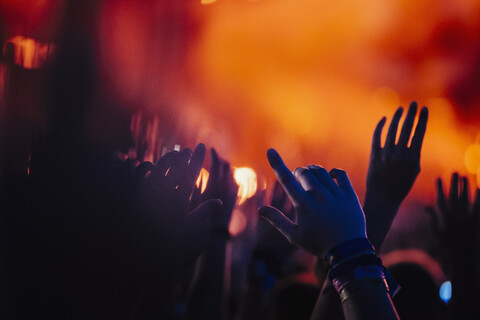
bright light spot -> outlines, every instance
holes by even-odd
[[[202,168],[200,172],[200,174],[196,182],[197,189],[198,188],[200,188],[202,194],[204,192],[207,186],[208,179],[209,177],[209,173],[206,169]]]
[[[232,236],[235,236],[241,233],[245,230],[247,223],[247,219],[245,215],[241,210],[237,209],[235,209],[232,214],[232,218],[229,227],[229,231]]]
[[[180,145],[176,144],[174,146],[174,151],[180,151],[181,147]]]
[[[218,0],[201,0],[201,4],[206,5],[211,4],[216,2]]]
[[[440,298],[446,303],[448,303],[452,296],[452,285],[450,281],[447,281],[443,283],[440,288],[439,293]]]
[[[31,38],[27,38],[22,36],[16,36],[7,40],[3,50],[5,51],[6,46],[10,43],[14,45],[14,63],[28,69],[38,68],[43,65],[54,50],[54,46],[50,44],[37,41]]]
[[[476,187],[479,188],[480,188],[480,167],[479,167],[476,178]]]
[[[250,168],[246,167],[240,168],[235,168],[234,175],[236,182],[239,186],[238,193],[238,198],[237,202],[239,205],[243,203],[247,199],[252,197],[256,192],[257,188],[257,176],[255,172]]]
[[[480,145],[476,144],[471,144],[467,149],[465,153],[464,159],[464,163],[466,168],[470,174],[476,174],[479,169],[480,165]]]

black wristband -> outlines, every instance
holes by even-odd
[[[370,253],[375,254],[375,249],[367,238],[355,238],[342,243],[338,245],[329,251],[325,257],[325,259],[330,266],[335,265],[344,260],[361,252]]]

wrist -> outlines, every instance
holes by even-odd
[[[394,199],[388,195],[381,195],[381,192],[373,193],[366,192],[363,208],[373,208],[377,211],[397,211],[402,201],[403,200]]]
[[[325,259],[329,265],[330,270],[328,277],[344,302],[349,296],[361,288],[367,288],[373,286],[383,286],[392,297],[398,292],[399,287],[389,272],[384,267],[381,259],[376,256],[374,248],[367,238],[357,238],[345,242],[331,249],[326,256]]]
[[[324,258],[331,268],[343,262],[356,257],[362,254],[375,254],[375,249],[368,239],[365,237],[359,237],[344,242],[334,247],[328,251]]]

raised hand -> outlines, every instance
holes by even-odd
[[[452,316],[456,319],[478,319],[478,311],[475,307],[475,302],[477,301],[479,281],[478,269],[476,265],[478,262],[478,250],[477,235],[479,226],[478,223],[478,218],[480,210],[480,193],[478,189],[476,193],[473,205],[470,205],[469,194],[469,186],[467,177],[460,177],[457,173],[453,173],[451,180],[450,191],[447,199],[443,187],[442,179],[437,179],[437,202],[439,214],[437,226],[440,239],[447,249],[448,255],[448,262],[444,269],[449,270],[449,277],[455,290],[449,305],[453,312]]]
[[[398,141],[396,142],[399,121],[403,112],[403,108],[398,108],[393,117],[388,131],[384,147],[381,146],[381,133],[386,121],[385,116],[380,120],[375,129],[373,136],[369,167],[367,177],[367,184],[364,208],[367,224],[369,238],[374,246],[379,249],[385,238],[401,203],[410,191],[420,170],[420,155],[428,118],[428,109],[424,106],[420,113],[419,119],[409,147],[410,139],[417,111],[417,103],[412,101],[402,127]]]
[[[234,206],[236,202],[238,190],[238,186],[233,176],[233,172],[228,162],[220,158],[219,157],[215,149],[211,149],[211,161],[209,177],[205,191],[202,197],[204,201],[212,199],[220,199],[223,204],[220,214],[216,214],[212,220],[212,230],[215,232],[223,232],[228,233],[229,226]]]
[[[475,231],[478,227],[478,217],[480,210],[480,190],[477,188],[473,205],[470,205],[469,194],[469,185],[467,177],[461,177],[456,173],[452,174],[450,189],[448,198],[447,199],[443,187],[442,179],[437,179],[437,204],[440,216],[438,223],[438,231],[442,241],[447,247],[451,255],[464,255],[466,251],[473,255],[475,243]]]
[[[144,218],[152,237],[157,240],[156,248],[161,247],[160,251],[153,254],[161,255],[162,263],[176,268],[190,264],[197,258],[208,242],[208,237],[211,227],[211,217],[221,205],[221,200],[213,199],[202,203],[192,211],[188,210],[190,196],[195,188],[195,184],[202,166],[205,155],[205,148],[204,144],[199,144],[193,152],[189,149],[185,149],[179,152],[171,152],[162,157],[156,165],[146,162],[141,164],[137,169],[138,176],[140,180],[140,201],[139,205]]]
[[[198,320],[205,319],[212,320],[221,319],[222,302],[224,290],[226,255],[226,245],[229,238],[229,226],[238,191],[238,186],[235,181],[231,168],[228,162],[219,158],[215,150],[211,149],[211,164],[209,177],[205,191],[201,198],[204,200],[219,199],[223,202],[223,206],[217,213],[212,216],[212,235],[205,251],[202,255],[197,266],[197,270],[190,293],[190,298],[187,304],[187,319],[194,319]]]
[[[336,168],[328,172],[323,168],[318,166],[307,166],[307,168],[297,168],[294,175],[285,165],[281,157],[274,149],[270,149],[267,153],[268,160],[275,173],[277,178],[294,205],[296,213],[296,224],[275,207],[265,206],[258,211],[265,218],[287,238],[292,243],[319,257],[323,258],[328,251],[339,244],[352,239],[366,237],[365,218],[357,197],[345,172]]]
[[[295,250],[295,246],[288,242],[280,232],[264,219],[260,219],[257,224],[256,233],[257,243],[256,250],[261,251],[267,251],[274,254],[277,257],[283,259],[287,258],[289,254]],[[284,213],[290,220],[295,221],[295,209],[292,204],[285,191],[277,180],[274,185],[271,203],[271,206]]]

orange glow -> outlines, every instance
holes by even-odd
[[[477,175],[478,159],[469,146],[473,143],[480,145],[480,133],[475,140],[480,120],[480,99],[478,75],[480,68],[480,0],[457,0],[453,6],[450,2],[402,0],[387,1],[377,0],[337,0],[334,5],[327,1],[310,0],[254,1],[244,0],[228,1],[200,0],[183,3],[174,0],[152,1],[142,0],[134,1],[104,0],[98,6],[98,20],[91,24],[98,36],[91,40],[98,55],[100,91],[109,104],[131,111],[143,110],[147,116],[132,120],[135,141],[146,140],[147,146],[137,145],[130,153],[140,159],[156,160],[168,145],[194,146],[198,141],[214,147],[232,163],[251,168],[268,181],[273,180],[273,174],[265,158],[265,150],[275,146],[291,169],[307,163],[317,163],[327,168],[338,167],[347,170],[360,199],[364,196],[372,133],[378,121],[385,115],[388,119],[382,135],[384,141],[393,112],[400,105],[405,107],[414,99],[430,108],[430,118],[422,152],[421,172],[407,200],[431,202],[435,199],[434,178],[452,173]],[[0,10],[6,17],[5,38],[22,34],[28,40],[34,36],[16,30],[31,30],[31,19],[18,19],[35,11],[43,17],[49,2],[53,8],[63,8],[61,0],[42,0],[29,7],[28,1],[0,0]],[[35,68],[37,63],[31,52],[41,52],[46,39],[38,37],[35,43],[18,39],[16,58],[23,66]],[[238,201],[244,201],[242,188]]]
[[[201,0],[201,4],[206,5],[214,3],[219,0]]]
[[[196,184],[197,188],[201,188],[201,193],[203,194],[207,186],[209,176],[209,172],[206,169],[202,168],[199,176],[196,182]]]
[[[7,44],[12,43],[14,47],[14,63],[21,66],[26,69],[32,69],[41,67],[47,60],[49,56],[53,54],[54,46],[50,44],[37,41],[31,38],[27,38],[22,36],[15,36],[6,41]],[[5,47],[3,50],[5,51]]]
[[[480,188],[480,167],[478,173],[477,171],[476,180],[476,188]]]
[[[472,174],[477,174],[477,173],[480,169],[480,145],[476,144],[471,144],[467,149],[465,153],[465,166],[469,173]]]
[[[232,214],[232,218],[229,227],[229,231],[232,236],[235,236],[241,233],[246,229],[247,223],[247,219],[245,215],[241,210],[237,209],[235,209]]]
[[[153,5],[146,1],[130,2],[112,0],[104,2],[99,24],[100,62],[108,88],[122,104],[158,113],[162,122],[157,124],[162,138],[151,138],[152,142],[174,141],[188,146],[200,142],[215,146],[230,162],[252,168],[270,181],[273,175],[265,158],[265,150],[275,146],[291,169],[307,163],[317,163],[327,168],[338,167],[347,170],[359,197],[363,198],[372,134],[375,126],[384,114],[388,119],[382,135],[384,141],[392,115],[398,106],[408,107],[408,103],[414,99],[430,108],[430,118],[422,152],[421,172],[408,199],[432,202],[435,197],[434,181],[436,177],[455,171],[466,174],[465,152],[473,139],[471,130],[480,119],[480,98],[475,82],[467,93],[478,96],[476,106],[455,98],[452,91],[459,81],[467,82],[476,65],[480,52],[478,41],[480,34],[480,1],[458,0],[454,7],[431,0],[424,1],[338,0],[334,5],[316,0],[252,1],[216,1],[214,5],[199,5],[215,2],[210,0],[200,0],[191,5],[179,6],[172,0]],[[179,21],[179,28],[168,28],[169,21]],[[244,200],[239,192],[239,202]]]
[[[250,198],[256,193],[257,187],[257,176],[254,170],[245,166],[241,168],[235,168],[234,173],[234,177],[236,182],[239,186],[238,193],[238,197],[237,204],[240,205]]]

